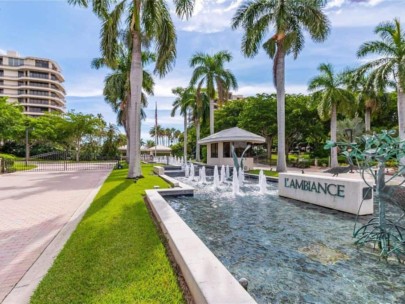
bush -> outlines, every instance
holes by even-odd
[[[2,155],[0,152],[0,158],[2,163],[0,167],[0,173],[6,172],[11,173],[16,171],[16,169],[14,167],[14,162],[16,159],[16,157],[14,155],[8,154],[3,153]]]

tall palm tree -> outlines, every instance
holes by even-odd
[[[159,76],[163,76],[172,68],[176,55],[176,33],[169,9],[166,1],[132,0],[122,0],[118,2],[114,0],[68,0],[68,2],[86,7],[91,3],[94,13],[101,18],[103,23],[101,33],[101,46],[102,56],[110,65],[114,65],[119,43],[120,24],[124,23],[124,28],[131,53],[130,88],[130,97],[128,105],[128,116],[129,134],[128,143],[130,152],[128,178],[137,178],[142,177],[141,166],[140,140],[141,128],[141,117],[142,69],[142,49],[152,43],[155,49],[156,55],[155,71]],[[182,18],[191,16],[194,5],[194,0],[174,0],[176,14]]]
[[[216,91],[218,91],[218,100],[220,104],[227,98],[229,89],[237,89],[237,82],[233,73],[228,69],[224,69],[224,63],[232,61],[232,55],[227,51],[221,51],[211,56],[203,53],[197,53],[193,55],[190,61],[190,67],[194,68],[190,84],[191,87],[196,86],[198,93],[205,85],[206,93],[210,100],[210,134],[214,134],[214,100],[216,96]]]
[[[128,117],[128,106],[130,95],[130,74],[131,58],[128,49],[122,44],[117,55],[116,62],[112,67],[112,73],[106,76],[104,83],[104,87],[103,94],[107,103],[110,104],[114,112],[117,113],[117,121],[118,125],[123,126],[128,139],[129,134]],[[152,75],[144,69],[143,71],[142,96],[141,100],[143,108],[147,106],[147,95],[153,95],[154,81]],[[155,61],[155,54],[146,51],[142,53],[142,62],[144,66],[154,61]],[[95,58],[92,62],[92,67],[98,69],[107,66],[107,61],[103,58]],[[145,119],[146,115],[143,109],[141,109],[141,117]],[[130,155],[129,145],[127,145],[127,155]]]
[[[402,28],[399,19],[394,19],[394,22],[385,22],[378,25],[375,29],[375,33],[379,35],[381,39],[379,40],[367,42],[361,45],[357,53],[358,57],[362,58],[368,55],[377,55],[381,58],[370,61],[358,68],[357,73],[362,74],[368,73],[368,83],[378,87],[383,87],[392,86],[396,88],[397,94],[398,121],[399,127],[399,136],[401,140],[405,140],[405,33]]]
[[[278,135],[278,152],[277,171],[282,172],[286,172],[285,141],[285,56],[292,53],[295,60],[304,46],[304,30],[306,30],[314,41],[321,42],[325,40],[330,30],[329,22],[322,10],[326,4],[326,0],[251,0],[243,3],[238,9],[232,21],[232,28],[235,29],[242,27],[244,31],[244,35],[242,39],[242,50],[246,57],[254,57],[258,52],[261,44],[267,32],[270,31],[274,34],[264,42],[263,48],[273,61],[273,78],[277,93],[277,113]]]
[[[319,66],[320,75],[317,76],[310,81],[308,89],[312,93],[313,100],[318,103],[318,112],[321,119],[325,120],[330,118],[330,130],[331,140],[336,142],[337,124],[337,115],[338,111],[343,112],[349,111],[350,106],[354,104],[354,97],[349,91],[344,88],[344,75],[335,74],[334,70],[331,64],[326,64],[324,63]],[[335,147],[331,149],[331,166],[334,167],[338,166],[337,152],[337,148]]]
[[[186,88],[177,87],[177,88],[172,89],[172,93],[177,96],[172,105],[173,107],[171,113],[171,115],[173,118],[178,110],[184,119],[184,134],[183,153],[184,161],[187,162],[187,155],[188,133],[188,112],[192,104],[195,99],[195,90],[191,88],[184,89]]]
[[[357,99],[357,103],[364,105],[364,114],[365,132],[370,133],[371,131],[371,116],[373,112],[377,111],[382,104],[388,102],[388,95],[384,92],[384,88],[376,88],[369,80],[364,74],[360,75],[356,75],[356,73],[350,70],[345,76],[345,81],[349,90],[353,91],[356,95]]]

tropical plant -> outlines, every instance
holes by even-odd
[[[130,84],[130,97],[128,105],[128,118],[129,132],[128,143],[130,152],[128,178],[137,178],[142,176],[141,167],[140,139],[141,129],[141,99],[143,78],[142,55],[142,49],[152,43],[155,48],[156,60],[154,72],[163,77],[172,68],[176,54],[176,33],[167,3],[163,0],[158,2],[145,0],[123,0],[118,2],[111,0],[68,0],[69,3],[87,7],[91,1],[94,13],[102,19],[101,44],[102,56],[109,66],[114,66],[119,49],[120,25],[124,24],[124,31],[131,55]],[[178,16],[187,18],[191,16],[194,5],[194,0],[174,0],[175,11]]]
[[[358,58],[362,58],[368,55],[376,55],[380,58],[368,62],[357,69],[357,73],[361,75],[367,74],[368,80],[367,84],[380,88],[392,86],[396,89],[397,93],[398,124],[399,136],[401,140],[405,140],[405,33],[403,30],[399,19],[395,19],[391,22],[384,22],[378,25],[375,29],[375,33],[379,35],[381,39],[379,40],[367,42],[361,45],[357,53]]]
[[[304,30],[306,30],[314,41],[321,42],[325,40],[330,30],[329,22],[326,16],[322,11],[326,3],[326,0],[298,0],[294,1],[286,0],[251,0],[243,3],[238,9],[232,21],[232,28],[235,29],[242,27],[244,31],[242,42],[242,51],[246,56],[251,57],[255,56],[259,51],[260,46],[266,34],[269,30],[274,34],[263,43],[263,48],[273,61],[273,78],[277,93],[277,114],[278,136],[278,154],[277,169],[280,173],[286,171],[285,144],[285,56],[291,54],[296,58],[304,46]]]
[[[197,53],[193,55],[190,61],[190,67],[194,68],[194,70],[190,82],[190,87],[196,86],[198,95],[201,91],[204,85],[205,87],[207,96],[209,97],[210,129],[210,134],[214,134],[214,100],[216,96],[216,90],[218,93],[218,102],[220,106],[224,100],[227,100],[229,93],[229,89],[237,89],[237,82],[233,73],[228,69],[224,69],[224,63],[232,61],[232,55],[227,51],[220,51],[211,56],[203,53]]]
[[[355,93],[358,105],[364,105],[364,114],[365,132],[370,133],[371,131],[371,118],[372,114],[380,109],[382,105],[388,103],[388,95],[384,92],[384,88],[374,87],[373,83],[370,83],[366,75],[358,75],[353,71],[349,71],[345,73],[345,82],[348,89]]]
[[[195,98],[195,91],[191,88],[184,88],[179,87],[172,89],[172,93],[177,96],[172,105],[173,107],[171,112],[171,116],[174,117],[177,111],[183,116],[184,120],[184,133],[183,153],[184,161],[187,161],[187,150],[188,138],[187,134],[188,122],[188,113]]]
[[[15,138],[16,134],[22,130],[25,131],[24,122],[23,108],[16,103],[12,103],[8,101],[6,97],[0,97],[0,144],[4,140]]]
[[[344,76],[341,74],[336,74],[331,64],[322,63],[318,68],[320,74],[312,79],[309,84],[308,90],[312,93],[313,101],[317,103],[319,116],[323,120],[330,119],[330,136],[332,141],[335,142],[337,134],[337,112],[347,112],[353,109],[354,101],[354,96],[344,86]],[[334,147],[331,150],[331,166],[334,167],[338,166],[337,149],[338,148]]]

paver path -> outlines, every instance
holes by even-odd
[[[21,172],[4,175],[0,175],[0,302],[2,302],[60,231],[71,219],[76,210],[83,204],[93,199],[98,188],[109,174],[110,170],[98,171],[52,172]]]

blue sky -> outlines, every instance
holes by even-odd
[[[100,22],[89,10],[68,5],[66,0],[0,0],[0,52],[15,50],[24,56],[34,56],[54,59],[61,65],[64,74],[68,108],[87,113],[101,113],[108,122],[115,122],[115,115],[102,98],[103,81],[108,70],[93,70],[90,66],[91,59],[99,56],[99,36]],[[239,83],[239,90],[235,93],[247,96],[265,92],[275,92],[272,82],[272,63],[262,51],[252,59],[244,58],[240,50],[242,32],[230,30],[230,20],[243,0],[197,0],[194,15],[189,21],[181,21],[173,15],[177,30],[178,40],[177,47],[178,53],[175,69],[162,79],[156,78],[155,96],[151,98],[146,112],[148,117],[142,126],[142,138],[149,139],[148,131],[154,124],[154,105],[157,100],[159,112],[159,123],[165,127],[174,127],[182,130],[182,118],[178,116],[173,118],[169,116],[173,97],[170,90],[175,86],[187,86],[191,73],[188,62],[192,54],[198,51],[212,53],[221,50],[229,50],[235,58],[229,66],[235,74]],[[305,93],[309,80],[317,74],[317,68],[322,61],[332,63],[338,71],[348,66],[355,66],[361,63],[354,55],[362,42],[375,39],[373,29],[379,22],[391,20],[395,17],[405,16],[405,0],[330,0],[325,10],[332,23],[332,31],[327,41],[321,44],[315,44],[307,38],[305,48],[297,60],[287,59],[286,68],[286,93]]]

